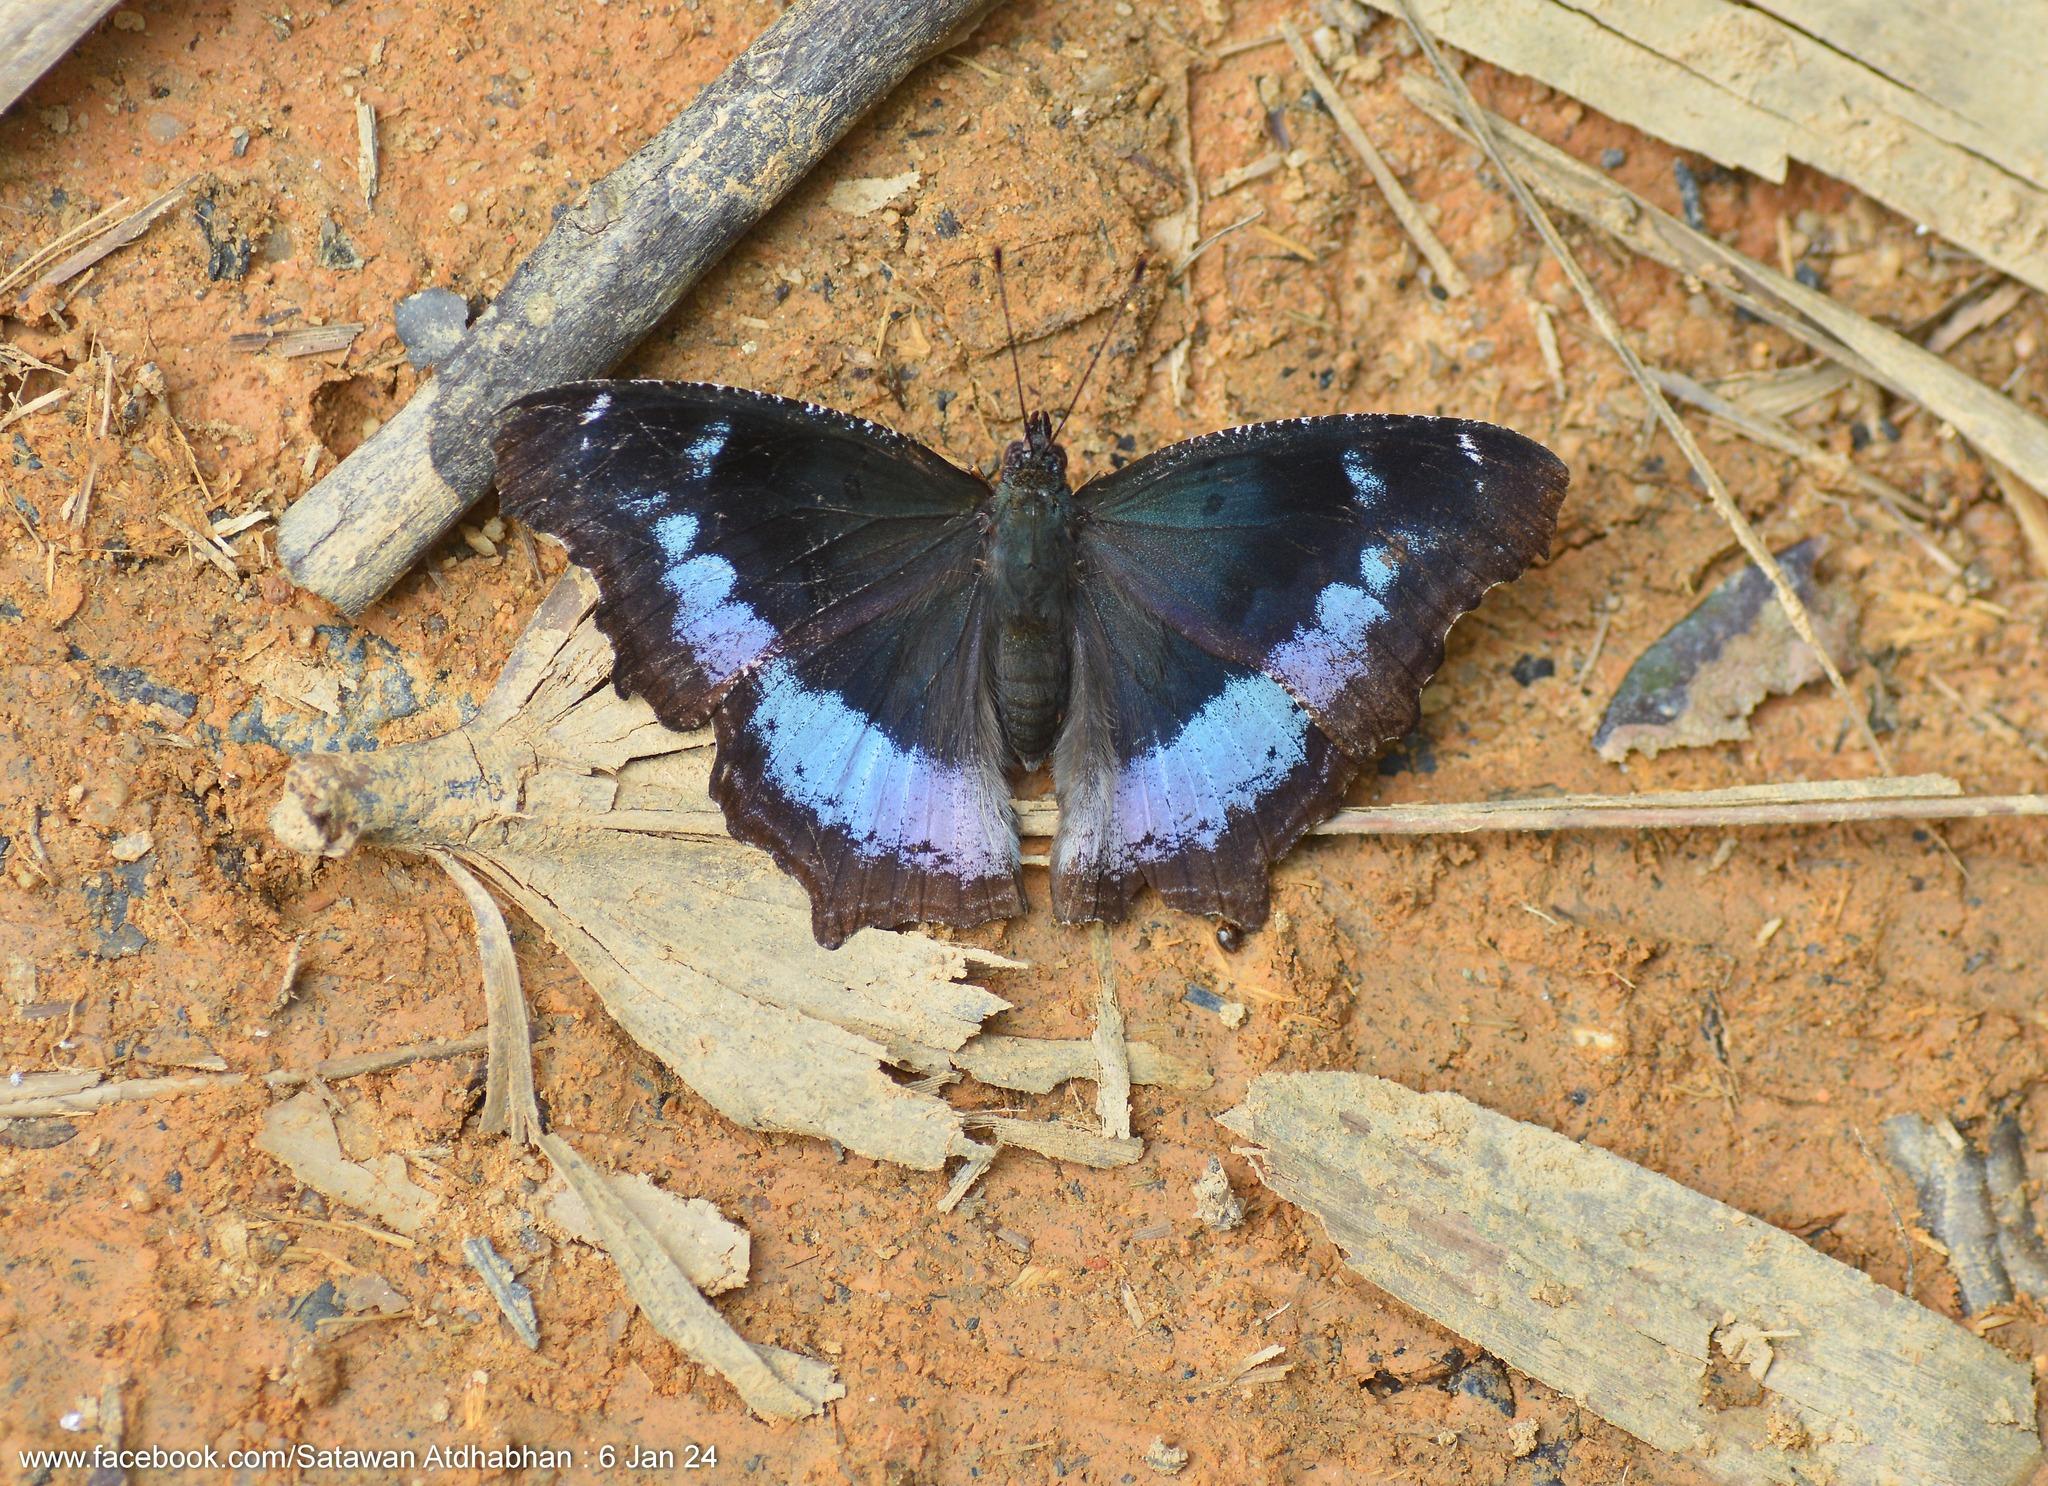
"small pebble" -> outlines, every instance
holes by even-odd
[[[137,33],[144,32],[147,27],[146,18],[140,13],[125,9],[116,11],[111,18],[112,27],[116,30]]]
[[[145,129],[151,138],[161,143],[170,143],[187,131],[185,123],[167,112],[153,112],[145,120]]]
[[[1622,147],[1608,147],[1601,152],[1600,164],[1603,169],[1611,171],[1619,169],[1626,163],[1627,153]]]
[[[466,224],[470,215],[470,208],[466,202],[459,201],[452,204],[448,209],[448,217],[453,224],[460,226]]]
[[[139,830],[119,837],[109,845],[109,853],[115,861],[125,863],[137,862],[154,848],[153,834],[147,830]]]
[[[1157,1473],[1169,1476],[1176,1475],[1185,1468],[1190,1459],[1189,1452],[1183,1447],[1166,1442],[1162,1437],[1155,1437],[1143,1456],[1145,1464]]]

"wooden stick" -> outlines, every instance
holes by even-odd
[[[1323,100],[1344,136],[1363,160],[1407,236],[1430,265],[1446,294],[1460,296],[1471,292],[1469,280],[1423,216],[1420,209],[1400,183],[1294,25],[1285,19],[1280,22],[1281,33],[1299,66]]]
[[[994,0],[805,0],[786,12],[656,137],[586,194],[529,256],[438,372],[402,410],[283,515],[277,553],[290,578],[354,616],[380,596],[486,489],[493,475],[491,437],[499,410],[519,395],[609,369],[663,317],[718,258],[810,170],[862,115],[919,64],[949,46]]]
[[[1744,515],[1687,427],[1648,373],[1612,311],[1529,188],[1505,156],[1486,112],[1481,109],[1458,73],[1449,66],[1410,0],[1396,0],[1408,25],[1470,131],[1572,283],[1588,313],[1640,389],[1651,410],[1702,481],[1711,503],[1752,561],[1768,579],[1790,624],[1819,660],[1852,725],[1885,773],[1891,773],[1888,757],[1832,654],[1819,638],[1803,604],[1777,560]]]

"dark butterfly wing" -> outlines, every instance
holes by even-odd
[[[1078,493],[1081,578],[1073,640],[1075,685],[1054,763],[1062,813],[1053,857],[1055,910],[1068,919],[1119,915],[1145,880],[1174,906],[1255,927],[1267,916],[1269,865],[1335,807],[1355,769],[1415,725],[1421,689],[1441,663],[1448,628],[1491,587],[1516,576],[1547,549],[1569,474],[1544,448],[1503,428],[1456,420],[1361,414],[1237,428],[1170,447],[1086,486]]]
[[[497,438],[498,480],[505,512],[559,538],[599,582],[598,626],[614,645],[619,690],[645,696],[665,725],[688,729],[715,715],[719,746],[712,787],[734,836],[765,848],[811,892],[816,936],[829,947],[864,925],[932,921],[970,925],[1020,910],[1017,847],[987,689],[979,566],[986,484],[913,441],[850,415],[753,392],[698,384],[596,381],[559,387],[515,402]]]

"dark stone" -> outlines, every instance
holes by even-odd
[[[1556,672],[1555,662],[1548,656],[1534,657],[1523,653],[1511,668],[1511,674],[1520,686],[1526,688],[1538,680],[1554,676]]]
[[[469,308],[464,297],[449,289],[436,287],[421,290],[398,301],[394,308],[394,325],[411,364],[423,370],[435,368],[445,361],[461,343],[467,329]]]
[[[342,271],[360,270],[364,265],[364,260],[334,220],[330,217],[323,220],[319,235],[317,258],[321,266]]]
[[[1673,172],[1679,193],[1683,216],[1688,225],[1699,231],[1706,230],[1699,180],[1688,163],[1682,157],[1673,160]]]

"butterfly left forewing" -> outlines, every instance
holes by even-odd
[[[1055,764],[1063,840],[1055,842],[1055,901],[1065,917],[1092,917],[1142,876],[1174,904],[1252,926],[1265,918],[1267,866],[1336,806],[1353,771],[1415,725],[1421,689],[1441,663],[1447,630],[1489,587],[1514,577],[1547,549],[1568,474],[1548,451],[1509,430],[1459,420],[1365,415],[1236,428],[1165,449],[1078,492],[1081,606],[1073,638],[1077,683]],[[1159,828],[1173,819],[1196,822],[1176,835]],[[1222,769],[1220,785],[1204,783],[1203,766]]]

